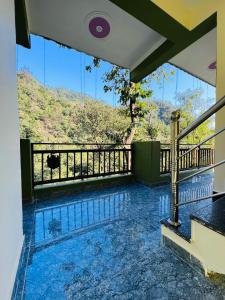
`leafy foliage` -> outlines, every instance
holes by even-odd
[[[200,115],[205,112],[207,108],[213,104],[213,99],[202,99],[203,90],[199,89],[193,90],[188,89],[182,93],[177,94],[177,100],[179,103],[181,114],[181,129],[185,128],[189,125]],[[192,144],[198,143],[214,132],[214,119],[210,118],[203,123],[199,126],[185,138],[184,142]]]
[[[24,71],[17,74],[18,86],[19,109],[20,123],[20,132],[21,138],[29,138],[34,142],[44,142],[97,143],[125,143],[131,131],[131,122],[128,110],[127,105],[116,108],[87,96],[83,96],[77,93],[64,89],[53,89],[45,87],[36,80],[30,73]],[[132,140],[146,141],[147,140],[159,140],[163,142],[169,142],[170,130],[170,120],[171,112],[177,108],[165,101],[154,101],[150,99],[145,99],[146,94],[138,96],[138,105],[133,107],[133,111],[135,115],[135,133]],[[200,104],[205,102],[201,97],[201,93],[197,96],[190,91],[179,95],[178,102],[180,102],[182,118],[181,127],[185,127],[193,121],[200,112],[205,110],[205,106],[200,108]],[[197,142],[210,133],[213,129],[213,119],[201,125],[193,134],[189,136],[186,142],[193,143]]]
[[[87,142],[91,143],[108,142],[121,142],[129,126],[129,120],[120,109],[115,109],[109,105],[86,96],[81,98],[80,94],[75,93],[65,90],[58,90],[45,88],[27,72],[22,72],[17,75],[18,81],[19,111],[20,121],[20,130],[21,138],[31,138],[32,141],[39,142],[79,142],[83,143]]]

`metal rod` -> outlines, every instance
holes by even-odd
[[[92,169],[93,176],[95,172],[95,168],[94,157],[94,152],[92,152],[93,156],[92,154],[92,167],[93,171]]]
[[[125,168],[124,159],[124,152],[122,152],[123,154],[123,172]]]
[[[34,188],[35,182],[35,178],[34,171],[35,173],[34,166],[34,146],[35,145],[31,144],[31,153],[32,157],[31,161],[32,165],[31,168],[32,166],[32,188]]]
[[[121,168],[121,166],[120,168],[121,164],[121,153],[122,152],[118,151],[119,157],[119,173]]]
[[[42,176],[42,181],[44,181],[44,161],[43,152],[41,155],[41,166],[42,164],[41,168]]]
[[[63,149],[64,150],[34,150],[33,153],[36,154],[42,154],[40,153],[47,154],[64,153],[78,153],[83,152],[81,153],[91,152],[89,153],[95,152],[99,153],[99,149],[71,149],[67,150]],[[133,150],[129,149],[117,149],[111,148],[110,151],[117,150],[124,152],[129,151],[131,152]],[[108,149],[101,149],[101,152],[107,152],[110,150]]]
[[[88,156],[89,153],[87,151],[87,176],[89,172],[89,154]]]
[[[61,155],[59,152],[59,179],[61,179]]]
[[[51,181],[53,178],[53,169],[51,167],[50,171]],[[52,156],[52,155],[51,154],[51,156]]]
[[[103,152],[103,172],[105,175],[105,152]]]
[[[177,208],[178,206],[182,206],[188,204],[194,203],[202,200],[207,200],[207,199],[216,197],[225,195],[225,192],[221,192],[221,193],[214,194],[199,198],[197,198],[193,200],[177,204],[176,203]]]
[[[73,175],[75,179],[76,169],[76,156],[74,151],[74,158],[73,156],[74,160],[73,158],[74,162]]]
[[[169,222],[175,227],[177,227],[180,225],[179,218],[179,212],[178,207],[177,205],[179,200],[178,197],[179,192],[178,188],[179,172],[179,163],[177,159],[179,151],[179,143],[177,139],[177,136],[179,132],[179,126],[180,112],[178,111],[173,111],[171,117],[171,186],[172,198],[170,212],[170,218]]]
[[[199,171],[195,173],[185,177],[177,181],[177,183],[179,183],[191,178],[195,176],[203,173],[209,170],[221,165],[225,163],[225,160],[223,160],[219,162],[214,164]]]
[[[179,134],[177,135],[177,139],[178,141],[182,139],[195,129],[206,120],[218,111],[223,107],[225,106],[225,96],[224,96],[219,100],[204,113],[200,116],[193,122],[187,127]]]
[[[115,159],[116,161],[115,154],[115,150],[113,151],[114,157],[113,156],[114,162],[114,173],[115,171]]]
[[[68,164],[68,160],[69,156],[68,158],[68,152],[66,153],[67,155],[66,156],[67,160],[66,165],[66,169],[67,179],[69,177],[69,173]]]
[[[223,127],[223,128],[217,131],[213,134],[203,140],[203,141],[189,149],[188,151],[178,157],[179,160],[181,157],[186,155],[190,152],[194,150],[200,146],[204,144],[211,139],[215,137],[219,134],[223,132],[224,130],[225,132],[225,127]]]
[[[82,177],[83,173],[83,165],[82,156],[82,152],[80,152],[80,174]]]
[[[103,145],[108,146],[122,146],[120,145],[127,146],[131,146],[131,144],[123,144],[117,143],[119,144],[115,143],[113,144],[101,143],[97,144],[99,143],[49,143],[45,142],[47,143],[30,143],[33,145],[83,145],[81,146],[90,145],[94,145],[99,146]]]

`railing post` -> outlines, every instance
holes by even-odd
[[[197,163],[198,164],[197,167],[200,168],[200,164],[201,152],[200,145],[197,149],[198,160]]]
[[[33,193],[32,174],[32,159],[33,159],[31,151],[31,144],[29,139],[21,139],[20,142],[20,151],[21,167],[21,171],[22,191],[22,197],[24,202],[32,202],[33,200]]]
[[[179,143],[177,140],[177,136],[179,132],[179,123],[180,113],[177,109],[177,111],[172,112],[171,119],[171,190],[172,194],[171,205],[170,219],[169,221],[172,225],[176,227],[180,225],[179,216],[178,206],[175,205],[177,205],[179,200],[178,197],[179,197],[178,193],[179,193],[178,189],[179,171],[179,163],[178,159],[179,151]]]

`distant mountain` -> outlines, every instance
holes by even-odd
[[[85,100],[97,100],[93,98],[92,97],[85,94],[86,95],[83,95],[80,93],[75,92],[68,89],[62,88],[52,88],[48,90],[50,91],[54,94],[56,98],[65,101],[79,101],[83,102]]]
[[[45,87],[39,82],[28,72],[21,72],[17,74],[17,79],[19,106],[20,126],[20,132],[21,138],[29,138],[33,141],[38,142],[87,142],[91,143],[102,142],[121,142],[129,126],[129,118],[122,114],[120,109],[116,109],[102,101],[96,100],[88,96],[77,93],[64,89],[59,88],[55,89]]]
[[[19,106],[20,126],[20,132],[21,138],[29,138],[35,142],[65,142],[98,143],[103,142],[108,143],[121,142],[127,134],[129,130],[130,120],[123,108],[115,108],[101,101],[95,99],[91,97],[62,88],[52,88],[44,86],[29,73],[24,71],[17,74]],[[169,102],[149,100],[155,108],[146,118],[142,125],[137,127],[135,139],[140,140],[144,140],[154,138],[165,140],[168,136],[170,117],[171,113],[174,108]]]

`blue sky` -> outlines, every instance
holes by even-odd
[[[107,62],[103,62],[100,68],[89,73],[84,70],[86,65],[92,61],[92,57],[71,49],[64,48],[55,43],[36,36],[31,36],[32,49],[27,49],[17,45],[17,70],[26,69],[30,71],[38,80],[47,86],[54,87],[60,87],[67,88],[76,92],[83,93],[104,101],[115,106],[117,103],[117,97],[112,93],[105,93],[103,90],[103,84],[101,79],[104,73],[105,72],[110,69],[111,65]],[[181,93],[188,89],[193,89],[200,88],[204,91],[203,98],[215,98],[215,88],[188,74],[180,70],[176,69],[175,75],[171,76],[168,80],[161,81],[161,83],[154,81],[152,82],[153,98],[155,99],[169,101],[175,104],[175,97],[176,93]],[[171,68],[171,66],[165,65],[165,68]]]

